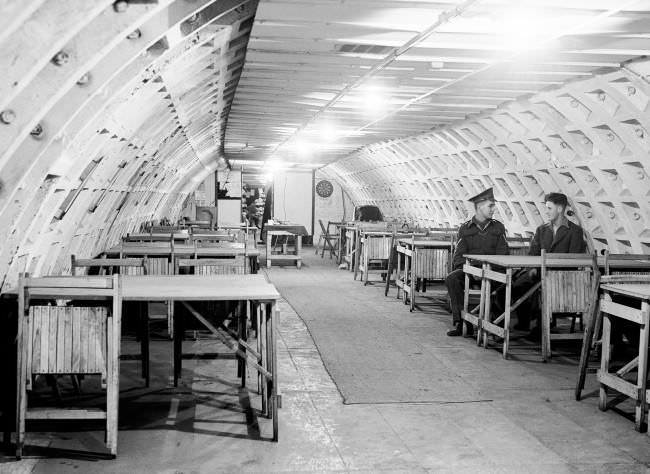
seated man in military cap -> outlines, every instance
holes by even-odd
[[[475,214],[471,219],[460,226],[458,233],[457,242],[452,264],[453,270],[447,277],[445,281],[450,299],[454,329],[448,332],[448,336],[462,336],[462,326],[461,311],[464,299],[464,280],[465,276],[462,267],[465,262],[465,254],[472,254],[507,255],[509,251],[505,236],[505,228],[502,223],[492,218],[495,211],[495,201],[492,187],[469,200],[474,203]],[[473,333],[473,326],[467,323],[469,335]]]
[[[568,199],[565,194],[553,192],[545,195],[545,203],[548,221],[537,228],[530,246],[529,255],[540,256],[542,249],[549,253],[586,253],[583,229],[579,226],[568,220],[565,214],[568,204]],[[538,319],[540,311],[538,297],[533,295],[522,303],[517,309],[518,321],[514,328],[518,330],[528,330],[531,319]],[[538,269],[521,270],[515,277],[513,284],[512,299],[516,300],[539,280]],[[539,327],[530,334],[536,340],[539,336]]]

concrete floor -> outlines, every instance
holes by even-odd
[[[282,301],[279,349],[280,381],[283,404],[280,414],[280,443],[270,442],[271,421],[257,416],[261,401],[253,391],[240,390],[235,375],[235,364],[225,347],[211,340],[185,341],[185,352],[218,352],[224,355],[216,360],[196,358],[184,361],[183,386],[173,390],[167,382],[171,373],[171,342],[157,340],[153,345],[154,360],[152,388],[144,389],[138,376],[139,361],[123,361],[118,459],[110,460],[85,452],[101,450],[102,433],[98,431],[69,431],[50,434],[33,432],[28,436],[32,456],[18,463],[9,456],[0,459],[0,472],[111,472],[166,472],[170,473],[227,472],[648,472],[650,455],[648,435],[636,433],[625,412],[600,412],[593,395],[582,402],[573,401],[573,387],[557,385],[552,369],[568,376],[575,373],[575,361],[565,358],[551,365],[519,360],[504,361],[496,351],[479,349],[467,339],[450,339],[436,353],[448,367],[456,367],[466,378],[469,363],[480,361],[481,376],[473,379],[474,386],[485,384],[489,398],[475,403],[378,403],[346,405],[322,363],[318,350],[298,314]],[[405,306],[385,298],[379,285],[364,287],[349,274],[335,269],[335,264],[308,256],[304,269],[274,267],[268,272],[272,280],[281,278],[289,272],[303,272],[304,277],[350,278],[348,289],[361,302],[385,305],[385,312],[398,312],[400,318],[418,318],[418,324],[439,335],[449,327],[448,317],[439,310],[410,314]],[[527,374],[528,364],[537,364],[535,387],[525,390],[526,380],[514,390],[510,379],[502,390],[498,382],[505,372]],[[135,343],[125,342],[124,353],[135,352]],[[591,375],[590,390],[595,386]]]

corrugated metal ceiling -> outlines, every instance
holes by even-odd
[[[265,161],[272,160],[317,167],[335,161],[364,145],[428,130],[497,108],[499,104],[602,71],[649,52],[650,13],[648,1],[580,0],[470,0],[466,1],[302,0],[262,0],[259,5],[241,79],[229,114],[225,145],[226,156],[236,165],[241,160]]]

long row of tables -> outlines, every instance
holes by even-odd
[[[509,245],[512,255],[467,255],[463,269],[466,275],[464,306],[461,317],[476,328],[476,343],[487,349],[491,340],[500,344],[503,357],[507,359],[510,347],[511,317],[513,312],[528,299],[539,293],[541,306],[541,349],[543,361],[550,360],[552,340],[583,340],[583,348],[592,346],[594,331],[597,335],[602,322],[601,362],[598,378],[600,385],[600,409],[608,408],[608,389],[631,397],[636,404],[635,425],[640,432],[647,428],[648,401],[650,392],[647,388],[648,358],[648,345],[650,341],[650,260],[649,256],[564,254],[527,255],[528,243],[523,239],[511,239]],[[419,285],[422,290],[428,280],[443,280],[451,269],[451,258],[454,246],[453,239],[404,235],[374,225],[342,223],[337,225],[339,241],[338,264],[345,264],[350,271],[361,273],[366,284],[372,258],[389,260],[388,266],[377,266],[374,271],[384,275],[387,295],[393,270],[398,299],[401,292],[404,303],[410,302],[411,312],[414,308]],[[638,324],[639,332],[639,355],[616,371],[611,371],[610,352],[612,317]],[[587,326],[592,331],[574,331],[575,316],[569,332],[562,333],[550,330],[555,313],[580,314],[580,326]],[[521,272],[536,269],[539,275],[532,285],[514,299],[513,285]],[[611,282],[598,285],[601,273],[617,273],[643,282]],[[503,307],[494,312],[494,296],[503,297]],[[392,244],[392,255],[385,245],[389,239]],[[637,370],[636,380],[630,381],[630,373]],[[480,284],[478,291],[472,287],[472,280]],[[627,302],[611,302],[625,296]],[[580,375],[577,388],[585,382]],[[581,389],[576,388],[577,398]]]
[[[190,275],[166,274],[162,275],[114,275],[119,286],[119,303],[113,305],[113,313],[121,314],[121,302],[138,301],[143,302],[168,301],[175,305],[180,305],[214,335],[234,351],[239,361],[238,373],[244,387],[246,380],[246,366],[257,370],[263,413],[273,420],[273,441],[278,441],[278,410],[281,398],[278,391],[276,343],[277,339],[276,327],[279,314],[277,305],[280,295],[275,287],[262,274],[226,275]],[[168,259],[184,256],[210,260],[244,256],[251,263],[251,271],[256,267],[251,262],[259,257],[259,250],[243,244],[232,242],[209,246],[177,244],[162,245],[158,242],[122,243],[105,251],[104,258],[121,258],[135,255]],[[64,277],[44,277],[36,279],[22,279],[18,288],[4,292],[5,297],[17,297],[28,305],[19,318],[19,328],[26,324],[32,324],[29,310],[30,298],[39,298],[39,285],[54,285],[41,295],[57,296],[51,302],[68,300],[78,293],[80,286],[89,285],[95,293],[103,280],[112,278],[104,276],[68,276]],[[235,311],[239,332],[234,332],[223,324],[214,323],[195,306],[196,302],[225,302],[237,303],[251,309],[256,323],[256,346],[249,344],[246,330],[251,311]],[[109,370],[114,370],[117,376],[113,378],[106,413],[100,417],[107,420],[107,446],[114,456],[117,451],[117,396],[119,392],[119,339],[121,332],[117,330],[105,337],[118,339],[114,352],[106,351],[103,357],[113,356],[106,363]],[[19,357],[19,380],[30,380],[32,367],[31,362],[32,328],[24,333],[30,335],[18,340],[19,355],[25,353],[25,357]],[[35,416],[42,417],[42,413],[28,410],[26,393],[21,393],[19,384],[19,407],[24,404],[24,415],[18,425],[17,456],[22,455],[25,420]],[[174,337],[174,377],[180,375],[182,359],[181,354],[183,332]],[[97,331],[111,329],[108,325],[101,323],[93,330],[88,329],[85,334],[92,334],[97,338]],[[50,411],[50,418],[71,414],[72,410],[58,411]],[[97,416],[84,412],[73,417]],[[99,351],[92,360],[97,363],[101,360]],[[64,339],[61,338],[59,352],[63,350]],[[111,295],[105,290],[100,299]],[[57,374],[63,369],[54,367]],[[61,319],[65,313],[56,313]],[[26,391],[31,384],[23,385]],[[29,288],[30,281],[35,287]]]

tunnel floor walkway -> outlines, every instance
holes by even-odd
[[[5,456],[0,463],[0,472],[167,472],[171,473],[218,472],[645,472],[650,464],[647,435],[637,433],[623,412],[599,412],[592,375],[583,402],[572,400],[577,358],[570,350],[557,356],[548,364],[541,363],[538,349],[522,342],[514,345],[512,360],[503,360],[498,351],[479,348],[471,340],[445,337],[451,318],[443,308],[430,303],[412,314],[398,299],[384,297],[382,284],[364,286],[330,261],[308,253],[303,268],[273,266],[267,273],[282,293],[279,354],[281,394],[280,443],[269,442],[271,427],[268,419],[258,417],[259,396],[238,387],[234,362],[227,349],[212,340],[184,341],[184,353],[223,352],[225,356],[214,359],[190,358],[184,362],[183,384],[177,389],[170,388],[171,342],[153,341],[153,377],[151,389],[142,388],[138,361],[123,361],[118,459],[108,460],[82,454],[101,445],[102,432],[86,430],[28,434],[32,455],[18,463]],[[136,343],[127,340],[122,352],[137,352]]]

